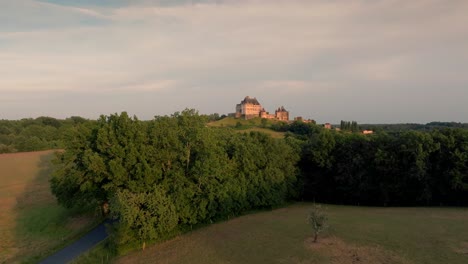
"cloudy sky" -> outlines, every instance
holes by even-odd
[[[362,123],[384,123],[446,121],[468,122],[468,1],[464,0],[341,0],[303,0],[170,1],[112,0],[0,0],[0,119],[15,119],[45,115],[60,118],[76,115],[92,118],[105,114],[126,111],[143,119],[150,119],[155,115],[164,115],[188,108],[196,108],[202,113],[230,113],[246,95],[255,96],[270,112],[282,104],[294,116],[301,116],[323,122],[337,123],[341,120],[356,120]]]

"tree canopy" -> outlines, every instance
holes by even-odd
[[[197,224],[205,223],[234,216],[244,211],[259,208],[272,208],[298,196],[296,163],[300,160],[298,153],[285,141],[258,132],[238,133],[224,129],[206,127],[207,118],[192,110],[186,110],[169,116],[159,116],[150,121],[140,121],[135,117],[129,117],[126,113],[102,116],[94,127],[80,126],[69,135],[64,152],[58,153],[57,163],[59,167],[51,181],[52,190],[62,204],[69,207],[90,203],[110,205],[111,216],[119,220],[116,224],[114,237],[117,244],[124,244],[136,240],[143,245],[147,241],[158,239],[176,230],[181,230]]]

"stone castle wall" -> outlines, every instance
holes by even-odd
[[[235,118],[242,118],[249,119],[258,117],[268,119],[277,119],[283,121],[289,121],[289,112],[283,107],[278,108],[275,112],[275,114],[268,114],[255,97],[253,98],[246,96],[241,102],[241,103],[236,105],[236,109]]]

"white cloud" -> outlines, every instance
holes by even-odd
[[[46,91],[101,93],[110,91],[159,92],[175,89],[183,95],[197,97],[192,87],[201,87],[196,93],[210,94],[213,89],[238,89],[239,93],[251,90],[260,93],[274,91],[283,99],[299,105],[298,111],[308,111],[305,96],[324,92],[334,101],[339,101],[342,94],[354,89],[364,92],[378,89],[386,93],[391,93],[388,83],[419,89],[423,89],[422,84],[439,83],[466,84],[468,80],[462,69],[468,67],[466,48],[468,41],[467,19],[468,1],[363,1],[228,1],[190,5],[174,5],[165,7],[149,3],[119,7],[75,7],[21,0],[0,4],[8,7],[8,15],[3,15],[10,23],[7,31],[0,31],[0,92],[24,91],[42,93]]]

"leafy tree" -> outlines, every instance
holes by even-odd
[[[57,197],[59,201],[66,206],[71,207],[75,204],[88,203],[92,202],[105,204],[119,188],[135,191],[141,190],[143,184],[153,184],[155,179],[152,168],[147,163],[144,158],[147,148],[143,124],[135,118],[131,120],[125,112],[120,115],[115,114],[108,117],[102,116],[98,122],[97,127],[90,128],[85,126],[80,126],[70,134],[66,150],[58,156],[60,166],[51,181],[52,191]]]
[[[161,187],[158,187],[149,192],[142,192],[134,193],[127,190],[118,190],[112,198],[110,202],[112,209],[112,214],[113,218],[119,220],[116,224],[115,240],[114,242],[118,244],[133,243],[135,238],[139,241],[142,248],[144,251],[147,242],[157,239],[176,228],[178,221],[178,216],[172,200]]]
[[[308,219],[309,223],[312,227],[314,238],[313,242],[316,243],[318,238],[318,235],[322,232],[328,227],[327,223],[328,219],[326,215],[323,211],[320,205],[316,205],[315,202],[309,214]]]

